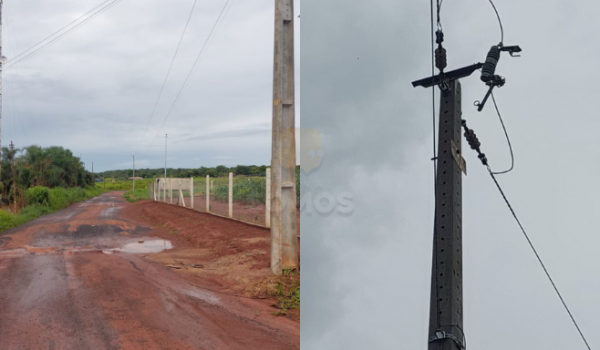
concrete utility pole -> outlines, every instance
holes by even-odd
[[[17,213],[17,193],[16,188],[17,190],[16,183],[16,177],[14,165],[14,145],[12,141],[11,141],[10,145],[11,155],[11,166],[13,183],[13,187],[14,209],[14,213]]]
[[[293,0],[275,0],[274,74],[273,89],[272,153],[271,170],[271,271],[277,275],[281,274],[283,269],[299,269],[297,229],[296,192],[295,118],[294,53],[294,23]]]
[[[2,124],[1,122],[2,118],[2,73],[3,65],[6,61],[6,57],[2,56],[2,16],[3,0],[0,0],[0,161],[1,159],[1,149],[2,142],[1,144]],[[0,162],[0,183],[1,181],[1,160]],[[0,200],[1,198],[2,194],[0,192]]]
[[[167,139],[168,135],[166,133],[165,135],[165,160],[164,177],[163,196],[163,198],[166,204],[166,188],[167,170]]]
[[[446,65],[445,49],[441,46],[443,34],[437,38],[439,46],[436,52],[436,65],[440,70],[440,74],[413,82],[413,86],[434,87],[438,85],[441,91],[440,104],[437,162],[433,250],[429,335],[429,350],[461,350],[465,348],[465,338],[463,330],[462,267],[462,172],[466,173],[466,165],[461,153],[461,86],[458,79],[468,76],[481,67],[480,63],[449,72],[442,72]]]
[[[135,191],[135,155],[131,156],[133,157],[133,191]]]

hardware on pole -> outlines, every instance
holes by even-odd
[[[413,86],[433,87],[438,86],[441,92],[440,101],[437,157],[433,159],[437,164],[435,187],[435,206],[430,309],[429,336],[429,350],[461,350],[467,348],[463,328],[462,261],[462,174],[466,174],[466,163],[461,152],[461,129],[463,125],[461,102],[461,86],[459,79],[467,77],[478,69],[482,70],[481,80],[490,87],[482,103],[477,100],[475,104],[480,112],[493,88],[504,85],[504,78],[494,75],[501,51],[507,51],[512,55],[521,51],[520,46],[493,46],[489,52],[485,63],[478,63],[448,72],[443,72],[447,65],[446,51],[443,47],[444,35],[440,29],[436,33],[436,42],[438,46],[434,53],[435,65],[439,70],[439,74],[412,82]],[[478,141],[468,137],[469,144]]]

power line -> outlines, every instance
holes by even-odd
[[[104,2],[99,5],[98,5],[91,10],[87,12],[70,23],[51,34],[26,50],[25,50],[14,57],[13,58],[13,59],[17,59],[37,46],[41,44],[66,28],[67,28],[92,12],[103,5],[114,0],[105,0]]]
[[[513,217],[517,223],[539,263],[544,271],[554,290],[558,296],[562,304],[580,335],[583,341],[589,350],[591,349],[584,335],[556,285],[554,281],[537,251],[525,229],[521,223],[516,213],[505,194],[489,164],[487,158],[484,153],[481,152],[480,143],[474,131],[468,128],[464,119],[462,123],[465,133],[466,138],[470,146],[478,153],[478,157],[487,169],[496,186],[509,209]]]
[[[500,43],[501,45],[504,41],[504,32],[502,22],[499,14],[493,1],[491,0],[489,0],[489,1],[495,12],[499,23],[501,34],[501,38]]]
[[[83,21],[79,23],[65,32],[61,34],[57,37],[38,48],[32,52],[21,58],[15,62],[10,61],[4,69],[7,69],[29,58],[48,46],[59,40],[73,31],[77,29],[94,18],[98,15],[103,13],[118,3],[123,0],[108,0],[112,2]]]
[[[145,137],[147,131],[152,120],[159,102],[164,90],[167,81],[170,75],[173,66],[181,45],[191,19],[194,10],[198,0],[194,0],[194,2],[189,14],[188,18],[181,36],[174,54],[172,59],[167,73],[161,87],[158,97],[151,114],[147,125],[144,131],[142,139],[140,140],[140,144],[136,147],[136,151],[139,146],[143,141]]]
[[[537,259],[544,271],[552,286],[554,290],[558,296],[563,306],[567,312],[572,322],[576,328],[580,335],[588,350],[592,350],[578,324],[557,287],[553,279],[549,273],[546,267],[524,228],[507,198],[503,190],[497,180],[489,165],[487,165],[488,171],[509,209],[535,255]]]
[[[226,0],[226,1],[223,7],[202,47],[196,59],[188,73],[175,99],[163,121],[161,125],[157,131],[152,141],[147,148],[145,152],[143,158],[146,155],[149,149],[158,135],[160,131],[163,127],[166,121],[172,112],[181,95],[182,92],[185,88],[190,78],[206,47],[213,34],[215,29],[225,10],[230,1],[231,0]]]
[[[11,74],[9,75],[14,76],[25,100],[25,106],[24,108],[26,120],[30,130],[30,135],[35,132],[34,124],[32,121],[32,110],[29,95],[26,88],[26,84],[23,84],[23,77],[22,70],[18,66],[15,72],[14,70],[15,75]],[[16,47],[15,40],[12,30],[13,26],[12,25],[12,12],[7,12],[6,23],[6,33],[7,41],[13,43],[13,47],[17,48]],[[7,84],[8,82],[8,74],[6,74]],[[15,91],[17,90],[15,87]]]
[[[503,171],[497,172],[493,172],[494,176],[495,175],[505,174],[508,173],[514,169],[514,157],[513,150],[509,135],[506,128],[498,107],[493,93],[491,93],[492,100],[494,105],[502,127],[507,141],[510,153],[511,159],[511,165],[509,169]]]

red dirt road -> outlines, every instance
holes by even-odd
[[[216,231],[202,232],[202,226],[195,226],[193,239],[169,230],[165,224],[159,229],[145,206],[167,206],[161,203],[126,203],[120,193],[113,192],[76,205],[23,226],[0,234],[0,346],[1,350],[42,349],[145,349],[218,349],[299,349],[299,322],[282,317],[273,316],[269,301],[235,296],[245,294],[234,288],[237,280],[248,281],[243,272],[246,267],[255,266],[248,274],[250,280],[263,278],[268,267],[261,266],[267,261],[260,247],[263,241],[259,229],[241,224],[229,227],[227,231],[238,230],[237,246],[238,254],[226,254],[222,257],[202,257],[202,253],[228,251],[232,245],[219,245]],[[126,253],[125,248],[141,249],[141,243],[159,243],[152,247],[172,248],[159,253]],[[216,261],[218,268],[197,272],[185,265],[194,261],[206,264]],[[190,217],[180,220],[195,222],[208,215],[189,211]],[[168,259],[181,263],[185,269],[174,270],[165,266]],[[256,247],[248,253],[238,248],[247,243]],[[159,242],[157,234],[172,240]],[[198,282],[206,279],[211,272],[214,279]],[[229,259],[237,263],[227,265]]]

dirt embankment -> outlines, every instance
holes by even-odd
[[[152,227],[153,234],[172,241],[175,248],[156,254],[147,254],[144,258],[170,266],[180,275],[194,284],[211,290],[235,295],[266,300],[264,304],[269,306],[275,304],[273,292],[282,280],[270,274],[270,230],[172,205],[157,202],[141,201],[123,209],[122,215],[126,218],[144,223]],[[292,319],[299,320],[299,311],[289,310],[286,315]],[[273,306],[269,312],[278,312]]]

